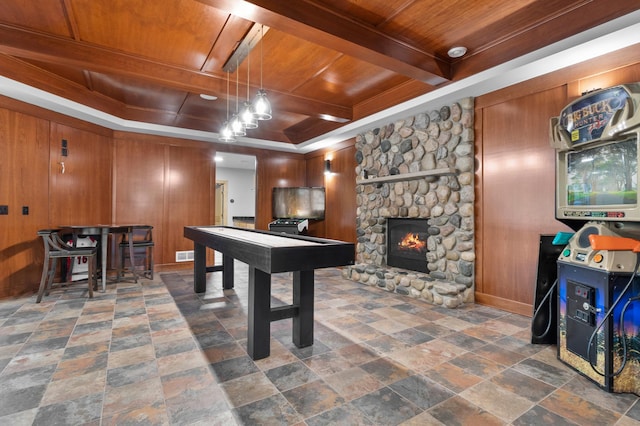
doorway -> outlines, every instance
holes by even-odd
[[[256,208],[256,157],[251,155],[221,152],[217,152],[215,177],[216,181],[215,192],[215,224],[247,228],[254,228]]]
[[[220,181],[216,180],[215,189],[215,210],[214,225],[225,226],[227,225],[228,208],[227,205],[226,195],[228,191],[228,181]]]

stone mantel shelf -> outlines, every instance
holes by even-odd
[[[356,184],[368,184],[388,182],[406,181],[418,179],[429,176],[433,176],[452,175],[456,174],[456,170],[452,168],[441,168],[439,169],[434,169],[426,171],[422,171],[407,173],[369,178],[365,179],[356,179]]]

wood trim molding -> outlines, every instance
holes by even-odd
[[[482,305],[490,306],[504,311],[529,317],[532,317],[533,309],[532,305],[527,304],[507,299],[484,293],[476,292],[474,295],[475,299],[475,303]]]

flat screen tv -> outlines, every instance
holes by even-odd
[[[638,197],[638,186],[639,158],[637,134],[631,134],[626,140],[588,145],[579,150],[563,152],[558,156],[556,214],[557,219],[621,221],[640,221],[640,205]]]
[[[325,187],[274,187],[272,196],[273,218],[278,219],[308,219],[319,220],[324,219],[325,213]]]

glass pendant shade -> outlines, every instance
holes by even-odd
[[[229,122],[227,121],[226,120],[220,132],[220,135],[219,140],[222,142],[235,142],[236,140],[234,136]]]
[[[245,136],[246,132],[243,126],[239,116],[236,114],[231,118],[231,120],[230,124],[232,132],[234,136]]]
[[[258,122],[254,114],[253,108],[251,103],[245,101],[241,110],[239,116],[245,129],[254,129],[258,127]]]
[[[268,120],[272,118],[272,113],[271,106],[264,89],[259,89],[257,94],[253,101],[254,116],[259,120]]]
[[[233,134],[232,128],[230,123],[228,119],[229,117],[229,72],[227,72],[227,86],[226,109],[226,116],[227,120],[224,123],[220,132],[219,140],[222,142],[235,142],[236,140]]]

